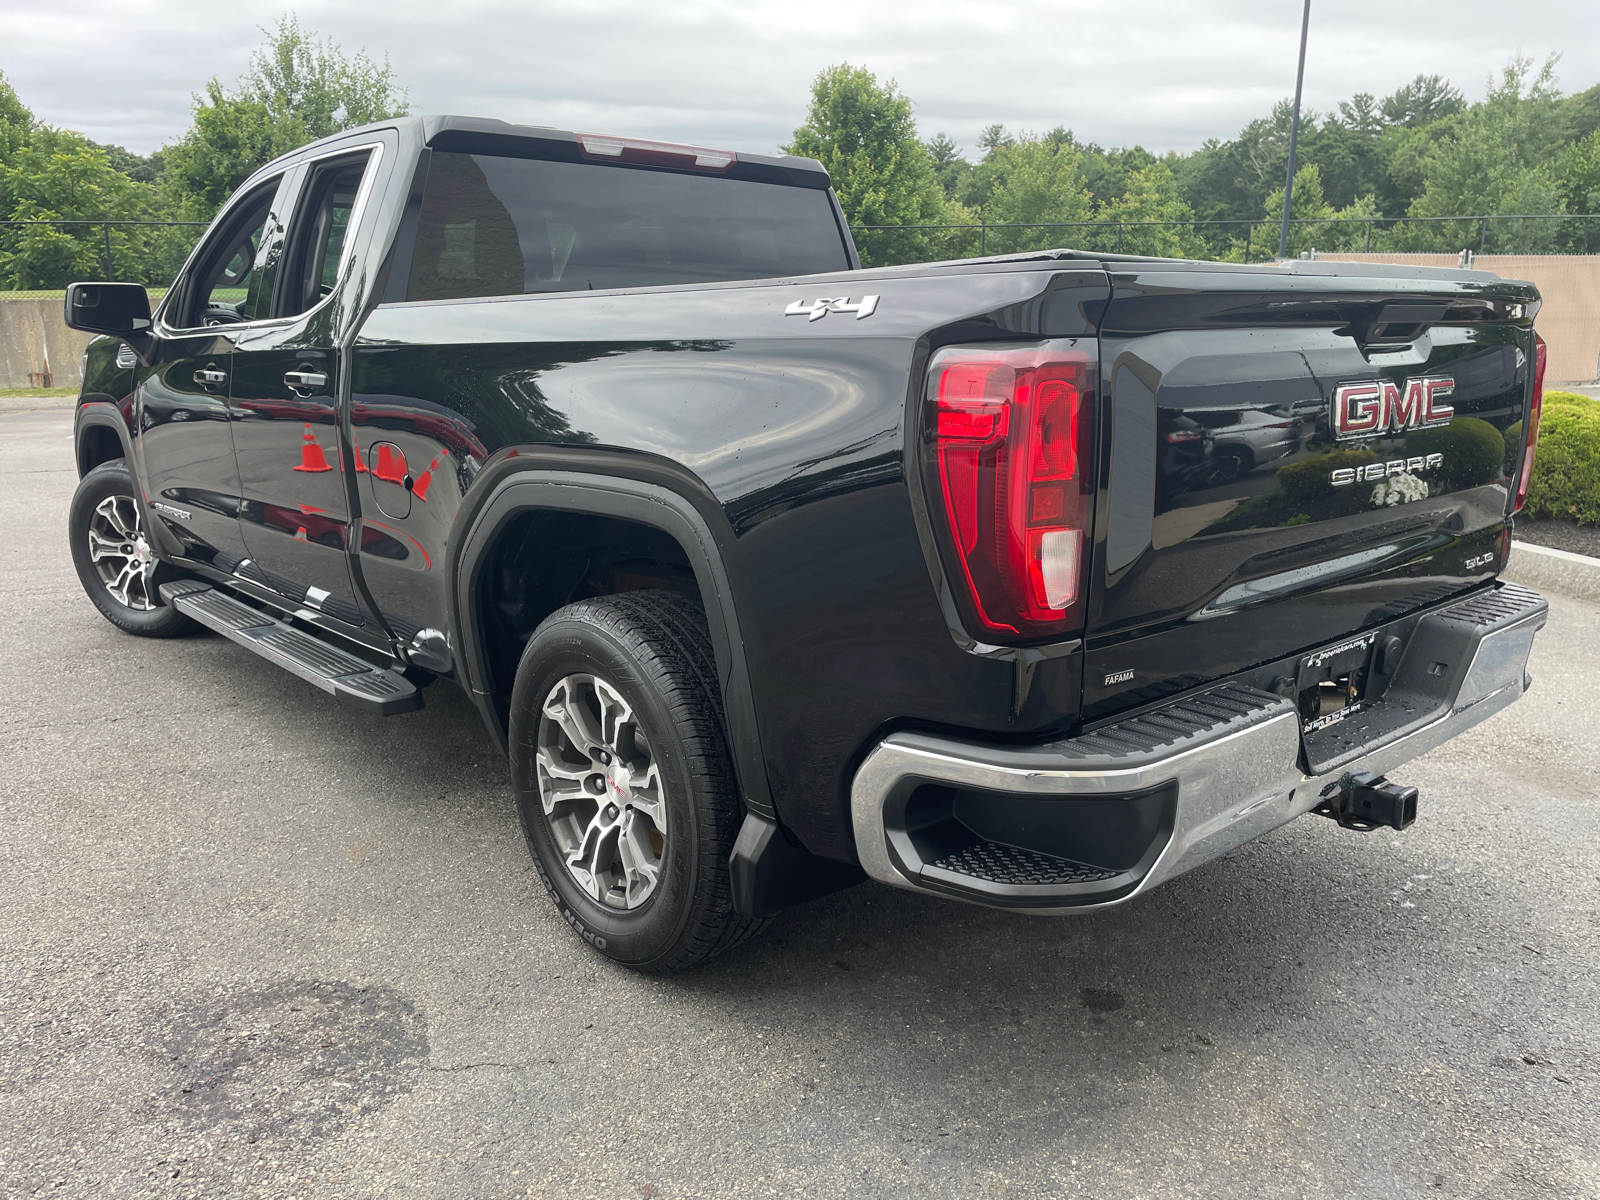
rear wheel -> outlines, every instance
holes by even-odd
[[[514,787],[521,825],[540,877],[564,920],[594,948],[621,964],[654,974],[683,969],[747,938],[766,923],[741,917],[732,906],[729,858],[743,818],[725,736],[704,614],[692,601],[672,593],[648,591],[587,600],[562,608],[539,626],[523,652],[512,696],[510,731]]]
[[[115,459],[99,465],[85,475],[76,490],[69,511],[69,537],[74,564],[87,595],[105,617],[126,632],[145,637],[170,637],[190,631],[195,624],[160,598],[158,584],[178,576],[156,558],[124,459]]]

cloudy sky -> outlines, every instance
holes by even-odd
[[[774,150],[803,118],[809,82],[821,67],[846,60],[897,80],[914,102],[923,136],[945,130],[969,151],[988,122],[1041,131],[1064,123],[1085,140],[1187,151],[1211,136],[1225,137],[1293,91],[1300,0],[1018,0],[1014,3],[889,2],[885,0],[505,0],[300,1],[295,7],[304,28],[333,36],[346,51],[390,57],[416,111],[451,112],[761,151]],[[230,84],[288,4],[247,0],[4,0],[0,5],[0,67],[39,118],[145,154],[183,132],[193,96],[213,74]],[[1541,58],[1559,49],[1562,86],[1571,93],[1600,82],[1600,25],[1594,0],[1313,0],[1305,102],[1324,110],[1359,90],[1384,95],[1420,72],[1444,74],[1476,99],[1488,74],[1518,52]]]

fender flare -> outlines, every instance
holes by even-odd
[[[108,427],[116,433],[131,472],[133,468],[133,457],[131,436],[120,408],[109,396],[103,399],[81,401],[76,410],[73,433],[75,466],[80,478],[86,473],[83,464],[83,452],[84,432],[89,426]]]
[[[450,560],[451,594],[450,615],[462,680],[499,750],[508,754],[507,731],[493,699],[490,670],[475,598],[490,548],[512,518],[529,510],[546,509],[625,519],[656,529],[675,539],[689,558],[704,603],[724,705],[729,743],[741,796],[747,810],[776,820],[766,768],[743,637],[722,552],[710,523],[695,504],[673,488],[624,476],[560,469],[523,469],[500,479],[468,519],[466,536],[455,541]]]

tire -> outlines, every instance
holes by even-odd
[[[154,558],[131,476],[123,459],[114,459],[95,467],[82,478],[70,504],[68,526],[70,548],[79,579],[90,600],[106,619],[125,632],[143,637],[164,638],[185,634],[195,628],[195,623],[159,598],[159,583],[179,577],[173,569]],[[124,547],[132,547],[132,553],[122,553]]]
[[[513,780],[519,820],[539,876],[563,920],[592,947],[621,965],[661,975],[689,967],[750,937],[768,922],[743,918],[733,908],[729,859],[744,816],[728,751],[706,620],[698,604],[665,591],[641,591],[577,602],[555,612],[536,629],[521,657],[511,700],[510,735]]]
[[[1231,447],[1215,452],[1213,466],[1207,482],[1212,486],[1218,486],[1235,481],[1247,473],[1254,465],[1247,452],[1238,448]]]

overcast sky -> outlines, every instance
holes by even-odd
[[[885,0],[532,0],[305,1],[295,6],[304,28],[333,36],[345,49],[390,58],[416,112],[450,112],[770,153],[804,117],[810,80],[821,67],[847,60],[897,80],[914,102],[923,137],[945,130],[971,154],[980,130],[991,121],[1038,132],[1063,123],[1085,141],[1187,152],[1210,136],[1225,138],[1293,92],[1300,0],[1019,0],[1015,3],[892,3]],[[145,154],[183,133],[193,97],[213,74],[231,85],[286,5],[248,0],[0,0],[0,67],[39,118]],[[1359,90],[1382,96],[1421,72],[1444,74],[1474,99],[1482,96],[1486,76],[1519,52],[1540,58],[1559,49],[1562,87],[1576,93],[1600,81],[1600,31],[1595,0],[1313,0],[1305,103],[1324,111]]]

